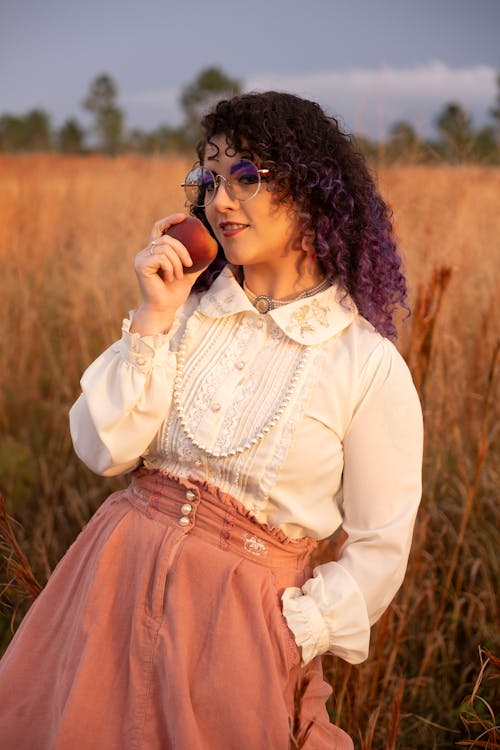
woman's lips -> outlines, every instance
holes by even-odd
[[[248,227],[248,225],[234,222],[222,222],[219,226],[221,232],[223,236],[227,238],[235,236],[240,233]]]

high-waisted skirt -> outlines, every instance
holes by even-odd
[[[281,531],[258,524],[242,504],[214,487],[142,469],[136,472],[129,487],[110,496],[85,527],[56,568],[46,586],[28,612],[0,664],[0,747],[4,750],[280,750],[302,747],[312,750],[352,750],[352,740],[330,721],[324,704],[332,689],[323,681],[320,657],[303,667],[297,647],[281,611],[280,595],[286,586],[301,586],[311,573],[308,561],[315,544],[311,539],[291,540]]]

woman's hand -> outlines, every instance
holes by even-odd
[[[174,319],[176,311],[187,299],[194,283],[204,269],[197,273],[184,274],[184,267],[192,266],[192,261],[186,247],[179,241],[165,233],[172,226],[181,222],[186,218],[186,214],[176,213],[161,219],[154,224],[148,246],[137,254],[135,260],[135,269],[142,297],[142,303],[134,316],[131,332],[137,332],[141,335],[151,335],[168,332]]]

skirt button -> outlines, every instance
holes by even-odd
[[[179,521],[178,521],[180,525],[185,527],[189,525],[190,525],[190,520],[187,516],[183,516],[179,518]]]
[[[196,494],[191,490],[188,490],[185,495],[185,496],[188,501],[192,501],[196,498]]]
[[[187,516],[192,512],[193,508],[193,507],[190,503],[186,503],[181,506],[181,512],[183,516]]]

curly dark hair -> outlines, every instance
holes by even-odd
[[[207,143],[215,136],[223,134],[234,151],[249,154],[260,166],[271,170],[273,191],[282,199],[290,199],[296,207],[302,235],[314,238],[315,254],[322,270],[328,279],[339,284],[354,300],[360,313],[383,335],[392,338],[396,336],[393,314],[398,306],[408,309],[406,303],[407,288],[400,257],[393,236],[390,211],[380,195],[363,156],[356,148],[350,136],[342,132],[336,119],[326,115],[318,104],[287,93],[270,91],[263,93],[250,93],[220,101],[201,121],[202,137],[197,146],[197,154],[202,164]],[[220,245],[218,257],[196,282],[195,289],[206,289],[226,264]],[[210,229],[203,208],[193,208],[192,212]]]

